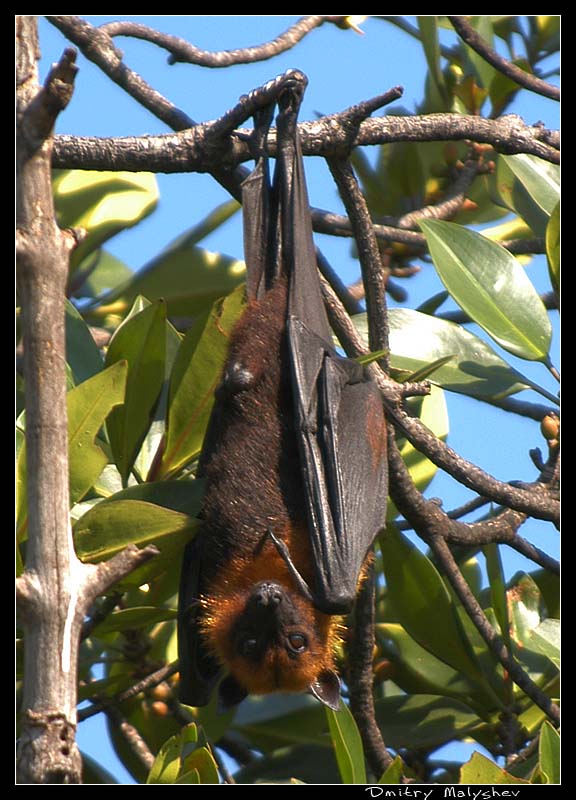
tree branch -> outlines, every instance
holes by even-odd
[[[497,70],[522,87],[551,99],[560,101],[560,92],[559,88],[525,71],[513,63],[500,56],[477,32],[464,16],[448,16],[449,20],[462,40]]]
[[[341,157],[355,147],[386,144],[394,142],[457,141],[467,140],[490,145],[499,152],[508,154],[519,153],[532,154],[552,163],[559,163],[559,150],[543,142],[545,131],[539,125],[529,126],[518,115],[507,115],[495,120],[465,115],[443,113],[415,116],[385,116],[366,119],[353,129],[347,123],[346,110],[313,122],[301,122],[298,127],[304,156]],[[55,137],[53,167],[60,168],[140,171],[171,173],[180,172],[213,172],[222,158],[228,170],[252,158],[249,142],[254,131],[240,128],[225,146],[220,141],[221,131],[216,121],[200,124],[176,134],[105,138],[59,135]],[[275,156],[276,132],[272,127],[269,134],[269,153]],[[220,146],[214,153],[215,140]]]
[[[424,537],[429,544],[451,585],[478,631],[495,657],[508,672],[511,678],[534,703],[545,712],[555,724],[559,725],[560,717],[559,708],[533,681],[511,654],[500,636],[490,623],[459,570],[446,541],[440,536]]]
[[[139,75],[124,64],[121,51],[115,46],[111,38],[106,32],[91,25],[80,17],[74,16],[49,16],[45,18],[80,49],[84,56],[96,65],[131,96],[174,130],[183,130],[194,126],[194,121],[154,89]]]
[[[36,17],[23,15],[17,18],[18,71],[17,116],[17,278],[22,307],[26,417],[28,532],[26,567],[17,584],[17,596],[25,632],[25,649],[22,732],[19,749],[18,776],[19,783],[79,783],[81,778],[81,758],[75,741],[78,645],[83,621],[97,594],[155,553],[155,548],[140,551],[131,547],[107,563],[96,565],[81,564],[74,551],[69,519],[69,497],[64,310],[69,254],[76,242],[72,233],[60,231],[56,223],[52,197],[51,172],[52,130],[57,115],[71,97],[76,70],[75,51],[68,49],[47,77],[44,87],[39,88],[36,61],[38,54]]]
[[[224,68],[232,65],[252,63],[269,59],[292,48],[309,33],[327,21],[335,20],[325,16],[314,15],[303,17],[283,33],[271,41],[255,46],[231,50],[211,52],[199,48],[179,37],[162,33],[145,25],[128,21],[116,21],[100,26],[99,30],[110,36],[128,36],[148,41],[170,52],[169,63],[189,63],[211,68]]]
[[[72,237],[60,232],[55,222],[51,190],[51,133],[56,116],[71,94],[75,72],[73,51],[67,50],[57,66],[52,70],[43,88],[39,88],[36,61],[38,54],[36,17],[17,16],[18,75],[17,114],[17,260],[24,343],[24,374],[26,389],[26,440],[28,484],[29,534],[25,571],[17,583],[26,635],[24,676],[23,723],[17,779],[22,783],[80,783],[81,759],[75,741],[75,678],[68,627],[74,609],[68,577],[75,559],[69,529],[66,388],[64,345],[64,297],[69,253],[75,242]]]
[[[505,537],[507,542],[514,540],[517,527],[522,523],[524,516],[510,510],[493,519],[470,525],[452,520],[434,503],[426,500],[414,486],[397,447],[394,437],[391,433],[388,438],[389,448],[389,461],[392,475],[390,484],[391,496],[400,513],[407,519],[418,534],[430,547],[470,618],[496,658],[508,671],[512,679],[556,724],[559,720],[559,709],[531,679],[510,653],[499,635],[488,620],[461,573],[448,546],[448,541],[470,544],[469,533],[478,541],[478,531],[486,542],[498,541],[503,519],[505,526],[511,525]]]
[[[372,564],[369,573],[364,582],[357,598],[354,611],[354,625],[351,631],[351,642],[349,652],[349,674],[350,706],[361,733],[366,757],[373,774],[378,777],[389,767],[393,760],[387,749],[376,721],[373,691],[373,655],[375,642],[374,631],[375,609],[374,574]]]
[[[372,223],[364,197],[361,192],[349,161],[341,158],[332,158],[328,160],[328,165],[337,185],[348,215],[358,250],[366,299],[369,334],[369,346],[372,351],[389,350],[384,274],[377,242],[374,235]],[[385,356],[382,363],[388,364],[388,356]]]

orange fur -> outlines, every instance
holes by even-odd
[[[312,607],[311,603],[300,594],[286,565],[272,541],[267,540],[258,554],[237,552],[222,570],[202,601],[205,612],[203,616],[203,631],[210,648],[217,658],[249,693],[262,694],[278,691],[294,692],[305,691],[324,669],[332,669],[334,665],[334,649],[339,640],[339,618],[321,613]],[[296,659],[290,658],[282,646],[270,647],[261,662],[253,664],[234,652],[232,630],[237,618],[243,611],[254,586],[263,581],[273,581],[291,591],[291,599],[301,613],[309,640],[308,649]],[[287,529],[282,537],[298,570],[307,582],[312,582],[310,548],[306,530],[292,526]]]

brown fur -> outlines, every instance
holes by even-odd
[[[220,393],[221,415],[215,422],[213,434],[218,440],[203,468],[207,483],[203,514],[205,520],[203,536],[210,556],[204,595],[201,599],[203,614],[201,626],[210,651],[249,693],[266,693],[274,691],[305,691],[323,670],[333,668],[334,650],[339,640],[339,619],[319,612],[298,590],[285,562],[266,533],[269,528],[284,542],[297,569],[311,587],[314,582],[312,556],[305,518],[305,504],[293,418],[287,347],[284,328],[287,283],[282,279],[260,300],[251,302],[233,332],[224,373],[237,363],[251,376],[249,388],[227,396],[225,385]],[[234,652],[232,629],[255,585],[262,581],[272,581],[291,591],[292,600],[301,614],[301,630],[305,631],[310,646],[297,659],[289,658],[281,646],[270,647],[261,662],[256,665]]]

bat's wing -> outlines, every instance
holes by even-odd
[[[315,605],[326,613],[342,613],[349,610],[356,596],[358,580],[367,552],[385,519],[387,491],[386,427],[380,394],[376,386],[365,378],[363,369],[354,362],[341,358],[300,320],[293,316],[289,322],[290,349],[293,369],[295,412],[306,498],[310,537],[316,568]]]
[[[286,92],[279,100],[281,111],[277,121],[279,151],[274,185],[279,197],[279,222],[282,232],[282,253],[284,268],[291,278],[287,325],[292,366],[293,394],[311,540],[316,566],[315,604],[326,613],[340,613],[349,609],[357,593],[358,578],[368,550],[385,519],[387,491],[386,429],[380,393],[357,363],[338,356],[331,343],[331,333],[322,298],[315,254],[302,156],[298,139],[296,120],[301,92]]]
[[[200,536],[187,544],[184,552],[179,591],[178,630],[178,644],[180,687],[180,701],[190,706],[202,706],[208,703],[221,674],[220,666],[207,650],[199,626],[199,600],[201,592],[201,582],[202,546]]]

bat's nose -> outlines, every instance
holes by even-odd
[[[254,594],[254,599],[258,606],[269,608],[277,608],[282,602],[284,594],[282,589],[278,584],[271,582],[265,582],[258,585]]]

